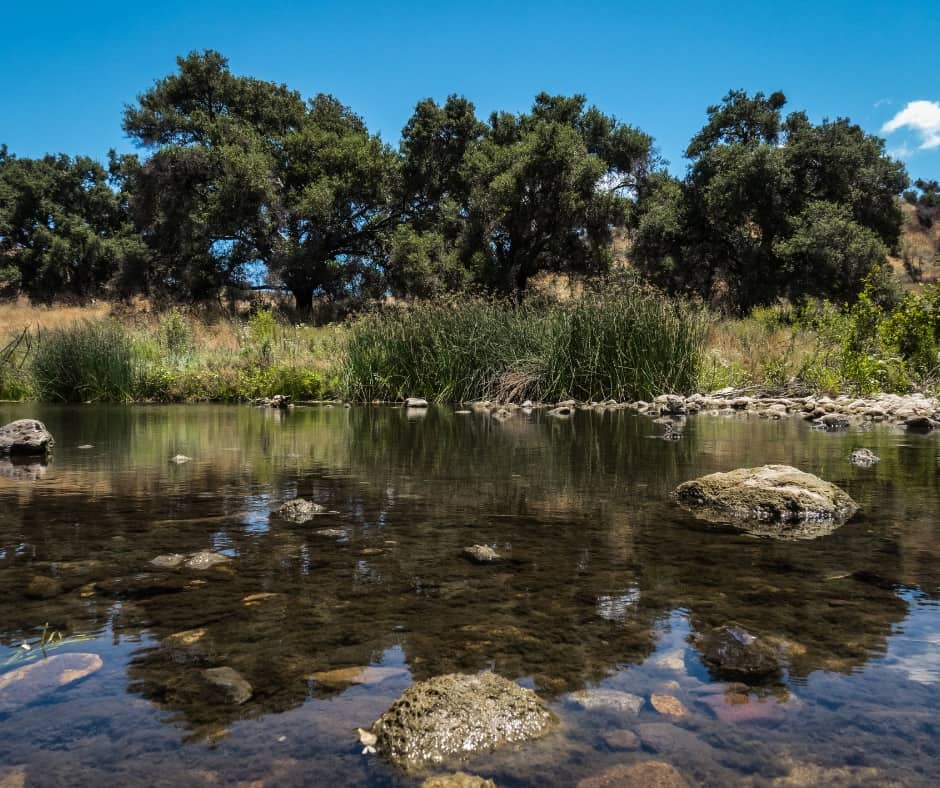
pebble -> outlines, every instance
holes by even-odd
[[[666,716],[675,717],[682,717],[687,715],[688,711],[684,704],[672,695],[664,694],[653,694],[650,699],[651,704],[656,711]]]

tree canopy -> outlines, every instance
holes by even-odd
[[[897,196],[908,183],[904,166],[886,155],[883,142],[844,118],[813,125],[802,111],[781,117],[786,100],[782,93],[748,95],[742,91],[731,91],[720,104],[708,108],[708,122],[692,140],[686,153],[690,161],[687,175],[682,181],[660,174],[647,180],[640,192],[639,219],[634,258],[639,268],[665,288],[719,300],[740,313],[783,296],[796,300],[811,296],[845,299],[857,293],[865,276],[885,261],[886,251],[897,246],[902,221]]]
[[[177,58],[175,72],[157,80],[123,111],[123,128],[140,149],[136,155],[111,155],[106,166],[87,157],[58,155],[23,160],[0,148],[0,290],[46,300],[62,295],[158,293],[185,300],[214,297],[227,287],[266,282],[289,291],[302,311],[319,301],[351,296],[429,297],[472,286],[521,296],[539,272],[600,273],[610,268],[612,235],[625,232],[632,242],[630,258],[643,276],[670,292],[696,295],[740,312],[776,299],[817,297],[850,300],[898,244],[902,217],[898,196],[909,185],[905,169],[885,153],[884,143],[844,117],[813,124],[802,111],[783,115],[786,96],[734,90],[707,110],[705,125],[689,140],[685,177],[668,174],[649,134],[588,104],[585,96],[539,93],[526,113],[495,112],[482,121],[471,101],[461,95],[418,101],[395,149],[369,130],[362,118],[337,98],[323,93],[307,99],[285,85],[232,73],[224,56],[210,49]],[[903,197],[915,206],[922,222],[932,221],[938,202],[937,181],[918,181]]]

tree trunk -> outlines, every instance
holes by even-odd
[[[308,313],[312,310],[313,300],[313,291],[310,289],[304,289],[302,290],[292,290],[292,294],[295,299],[295,306],[298,311]]]

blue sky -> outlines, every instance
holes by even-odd
[[[651,133],[675,172],[684,171],[682,152],[690,136],[704,123],[704,110],[732,88],[786,92],[790,109],[806,109],[814,120],[845,115],[888,140],[888,147],[906,162],[912,177],[940,178],[940,4],[937,0],[767,3],[747,2],[444,3],[176,1],[142,5],[102,1],[24,3],[13,0],[3,10],[5,33],[0,55],[0,140],[21,157],[59,151],[104,156],[109,148],[133,149],[120,130],[121,108],[158,78],[175,70],[175,55],[213,47],[229,57],[232,71],[288,84],[306,95],[329,91],[353,108],[393,144],[418,99],[461,93],[474,101],[482,118],[494,109],[525,110],[536,92],[584,93],[602,109]]]

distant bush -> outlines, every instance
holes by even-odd
[[[136,376],[135,356],[131,337],[118,322],[109,321],[83,322],[70,328],[50,331],[40,336],[32,361],[32,376],[37,395],[41,400],[69,402],[100,401],[120,402],[134,399]]]
[[[571,397],[582,399],[645,398],[667,391],[690,392],[696,387],[710,315],[700,306],[668,298],[645,286],[608,283],[610,287],[593,289],[568,304],[537,304],[467,296],[403,307],[387,308],[362,318],[351,327],[344,369],[344,387],[350,398],[395,400],[420,395],[439,401],[461,401],[481,398],[550,400]]]

